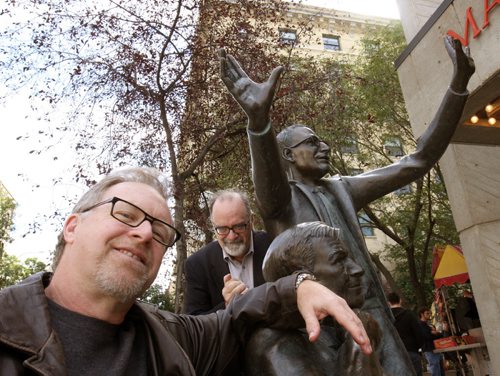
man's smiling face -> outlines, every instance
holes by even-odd
[[[64,226],[70,230],[67,242],[69,246],[62,258],[70,257],[76,277],[80,278],[82,284],[90,288],[96,292],[115,297],[122,301],[130,301],[141,295],[153,282],[158,272],[166,247],[153,239],[152,225],[149,221],[145,221],[136,227],[131,227],[119,221],[111,216],[111,202],[95,208],[87,212],[78,214],[72,214]],[[102,201],[114,197],[118,197],[131,203],[156,218],[171,224],[171,217],[165,201],[158,192],[146,184],[131,182],[124,182],[111,187],[103,194]]]

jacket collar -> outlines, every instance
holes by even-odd
[[[51,273],[41,272],[30,277],[19,284],[5,289],[0,292],[0,305],[2,309],[0,315],[0,342],[21,352],[26,354],[25,363],[27,367],[35,370],[44,375],[65,374],[64,357],[62,347],[50,325],[50,316],[44,289],[50,283]]]
[[[138,320],[144,324],[143,328],[146,332],[148,351],[150,359],[149,362],[151,368],[150,373],[154,375],[186,375],[195,376],[196,373],[189,357],[179,344],[174,336],[170,331],[167,324],[169,312],[163,312],[163,316],[159,311],[158,308],[149,304],[137,302],[130,310],[129,315],[132,319]]]
[[[66,375],[66,370],[62,346],[56,334],[51,327],[49,310],[46,296],[44,291],[50,282],[52,274],[41,272],[30,277],[19,284],[0,290],[0,343],[8,347],[25,354],[23,358],[24,365],[42,375]],[[151,375],[173,374],[196,375],[188,357],[170,332],[163,323],[166,318],[159,314],[157,308],[145,304],[137,303],[131,308],[130,317],[144,324],[142,329],[146,331],[147,345],[149,350],[151,371]]]

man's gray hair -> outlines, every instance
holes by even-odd
[[[248,219],[249,221],[252,213],[249,199],[246,193],[242,191],[235,189],[228,189],[224,190],[220,190],[214,193],[210,199],[208,203],[209,210],[210,214],[210,220],[212,220],[213,207],[216,201],[223,201],[227,200],[231,201],[237,198],[241,199],[246,209]]]
[[[263,262],[263,273],[264,279],[268,282],[272,282],[300,270],[307,271],[313,273],[316,256],[313,239],[320,238],[329,238],[340,244],[340,230],[329,226],[322,222],[316,221],[314,222],[307,222],[296,225],[286,230],[280,234],[274,239],[269,247]]]
[[[106,176],[100,181],[91,187],[81,198],[74,207],[71,213],[81,213],[86,209],[97,203],[102,199],[105,192],[113,186],[121,183],[128,182],[142,183],[150,186],[156,190],[166,201],[168,197],[169,184],[162,172],[154,168],[146,167],[133,167],[129,168],[117,169]],[[63,230],[59,235],[52,263],[52,269],[55,270],[60,260],[66,243],[64,237]]]

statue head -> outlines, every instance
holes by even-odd
[[[361,267],[350,258],[346,247],[340,238],[340,230],[329,226],[321,222],[306,222],[295,226],[288,229],[276,237],[271,244],[264,259],[263,268],[263,274],[266,281],[273,281],[299,270],[309,271],[314,274],[319,282],[346,300],[352,308],[360,308],[364,301],[364,285],[361,280],[364,273]]]
[[[316,135],[314,131],[304,125],[298,124],[287,127],[277,135],[277,139],[281,154],[282,160],[289,175],[289,179],[292,179],[304,182],[313,181],[317,180],[324,176],[329,170],[329,156],[330,150],[329,146]]]

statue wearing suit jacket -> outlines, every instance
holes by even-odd
[[[248,116],[248,133],[252,163],[253,179],[258,207],[268,232],[273,238],[295,224],[319,220],[333,227],[339,228],[353,259],[365,270],[367,293],[363,308],[377,320],[384,334],[382,339],[381,360],[385,372],[390,375],[402,374],[409,375],[414,374],[409,358],[391,321],[392,315],[387,305],[384,293],[364,241],[357,218],[357,212],[373,201],[424,176],[441,157],[450,141],[458,125],[468,95],[467,84],[475,69],[468,52],[463,50],[459,41],[446,37],[445,45],[454,68],[452,79],[434,119],[419,139],[415,152],[388,166],[355,176],[337,176],[324,178],[329,171],[329,146],[318,137],[313,130],[303,125],[296,125],[286,128],[276,137],[270,121],[270,111],[282,67],[275,68],[267,82],[257,83],[252,81],[234,58],[221,50],[219,54],[222,81]]]

